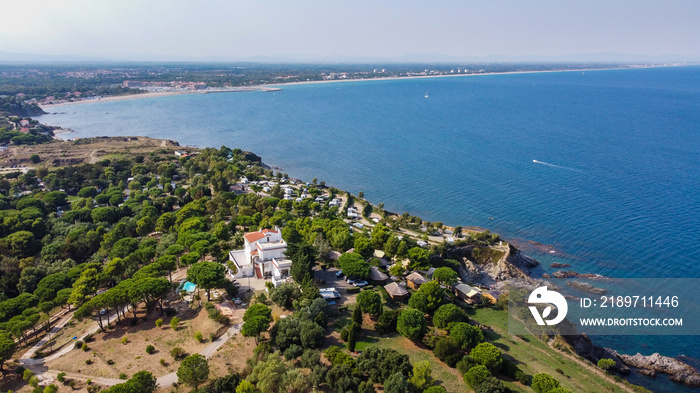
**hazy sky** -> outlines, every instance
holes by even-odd
[[[498,56],[553,56],[600,53],[643,55],[678,55],[698,58],[700,54],[700,0],[627,1],[605,0],[460,0],[402,1],[382,0],[251,0],[247,1],[179,0],[3,0],[0,33],[0,51],[9,52],[140,60],[172,57],[181,59],[211,57],[242,59],[259,56],[274,57],[302,56],[321,59],[376,58],[396,58],[417,55],[467,57]]]

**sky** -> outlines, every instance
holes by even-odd
[[[630,55],[672,60],[678,58],[700,59],[700,0],[579,0],[437,0],[425,1],[403,0],[245,0],[5,0],[0,25],[0,52],[122,60],[192,60],[203,59],[244,60],[248,59],[305,60],[454,60],[479,58],[520,59],[560,57],[564,58]]]

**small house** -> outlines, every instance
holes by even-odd
[[[388,275],[378,269],[377,267],[373,266],[370,270],[370,280],[379,285],[385,285],[388,279]]]
[[[494,289],[490,290],[489,290],[482,293],[482,299],[488,299],[492,304],[496,304],[499,299],[501,295],[501,291]]]
[[[455,295],[469,304],[473,304],[481,302],[481,291],[478,289],[470,286],[466,284],[459,284],[454,287]]]
[[[416,272],[413,272],[406,277],[407,283],[407,285],[411,288],[415,290],[418,290],[420,286],[428,281],[425,277]]]
[[[319,292],[323,299],[327,301],[331,301],[336,300],[341,298],[341,297],[339,293],[336,289],[337,288],[320,288]]]
[[[403,287],[399,285],[395,282],[393,282],[383,286],[387,293],[393,301],[398,301],[407,299],[409,295],[408,291]]]

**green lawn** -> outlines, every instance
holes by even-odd
[[[475,310],[469,317],[482,324],[490,326],[494,331],[487,334],[486,338],[503,351],[507,357],[514,361],[523,372],[532,375],[543,372],[547,373],[559,380],[562,386],[574,392],[623,392],[628,391],[612,380],[612,377],[605,375],[586,361],[579,360],[577,355],[568,356],[552,348],[534,336],[525,336],[521,338],[508,334],[507,327],[507,311],[484,308]],[[532,392],[531,388],[510,382],[504,381],[508,387],[515,391],[526,392]],[[556,370],[563,370],[563,375]]]

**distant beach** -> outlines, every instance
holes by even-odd
[[[490,72],[488,73],[468,73],[433,75],[399,76],[358,79],[344,79],[313,81],[309,81],[278,83],[265,85],[247,86],[245,88],[253,87],[258,89],[273,88],[280,88],[285,86],[289,86],[310,84],[333,83],[355,82],[368,81],[384,81],[410,79],[461,77],[491,75],[530,74],[545,73],[572,72],[598,71],[607,70],[646,68],[673,67],[684,66],[680,64],[664,64],[658,65],[620,66],[621,67],[598,68],[562,69],[546,70],[524,71]],[[230,92],[237,92],[256,91],[254,90],[233,90],[207,91],[176,91],[154,92],[146,92],[135,94],[116,96],[103,97],[98,99],[88,99],[52,104],[40,104],[41,109],[45,109],[69,105],[99,102],[107,102],[146,98],[155,98],[175,95],[192,94],[200,94]]]

